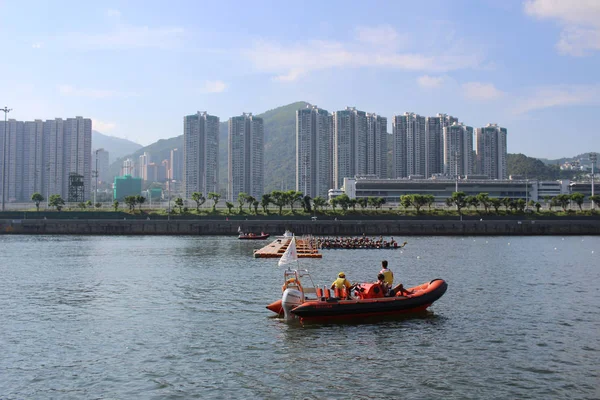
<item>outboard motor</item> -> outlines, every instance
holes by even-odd
[[[282,306],[284,313],[285,319],[294,319],[295,315],[291,313],[291,310],[302,304],[304,301],[304,294],[302,291],[295,288],[288,288],[284,290],[282,297]]]

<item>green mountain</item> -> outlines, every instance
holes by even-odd
[[[270,110],[255,116],[263,118],[265,137],[265,191],[269,192],[278,189],[288,190],[295,188],[295,116],[296,110],[306,107],[307,102],[297,102]],[[110,174],[115,176],[119,175],[123,159],[130,158],[136,159],[145,152],[149,152],[152,162],[159,162],[170,157],[170,151],[174,148],[183,149],[183,135],[168,139],[162,139],[148,146],[141,148],[133,153],[119,159],[112,163],[110,169]],[[227,156],[228,120],[220,122],[219,145],[219,178],[221,190],[226,190],[227,184],[228,166]]]
[[[142,148],[143,146],[128,140],[106,135],[92,129],[92,149],[98,149],[102,148],[109,152],[109,158],[111,161],[136,151],[138,149]]]

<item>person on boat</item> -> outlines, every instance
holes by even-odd
[[[383,273],[379,273],[377,277],[379,279],[374,283],[379,284],[379,285],[384,296],[392,296],[395,294],[393,294],[391,285],[386,282],[385,277]]]
[[[336,288],[340,290],[346,289],[347,298],[350,299],[351,297],[350,293],[351,291],[352,285],[346,278],[344,272],[340,272],[337,279],[332,283],[331,288],[332,289],[336,289]]]
[[[385,278],[385,282],[391,287],[393,286],[394,277],[393,273],[388,267],[388,261],[386,260],[382,260],[381,262],[382,268],[379,274],[383,274]]]

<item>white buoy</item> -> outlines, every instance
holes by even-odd
[[[420,259],[420,256],[417,256],[417,259]]]
[[[557,250],[556,246],[554,249],[555,250]]]

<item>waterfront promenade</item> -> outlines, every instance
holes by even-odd
[[[0,234],[80,234],[103,235],[237,235],[239,226],[245,232],[262,232],[278,235],[289,229],[297,235],[309,234],[316,235],[376,235],[399,236],[424,235],[566,235],[600,235],[600,217],[579,218],[561,217],[553,219],[494,219],[490,218],[468,219],[381,219],[273,219],[231,220],[224,218],[212,219],[208,217],[201,219],[42,219],[0,219]]]

